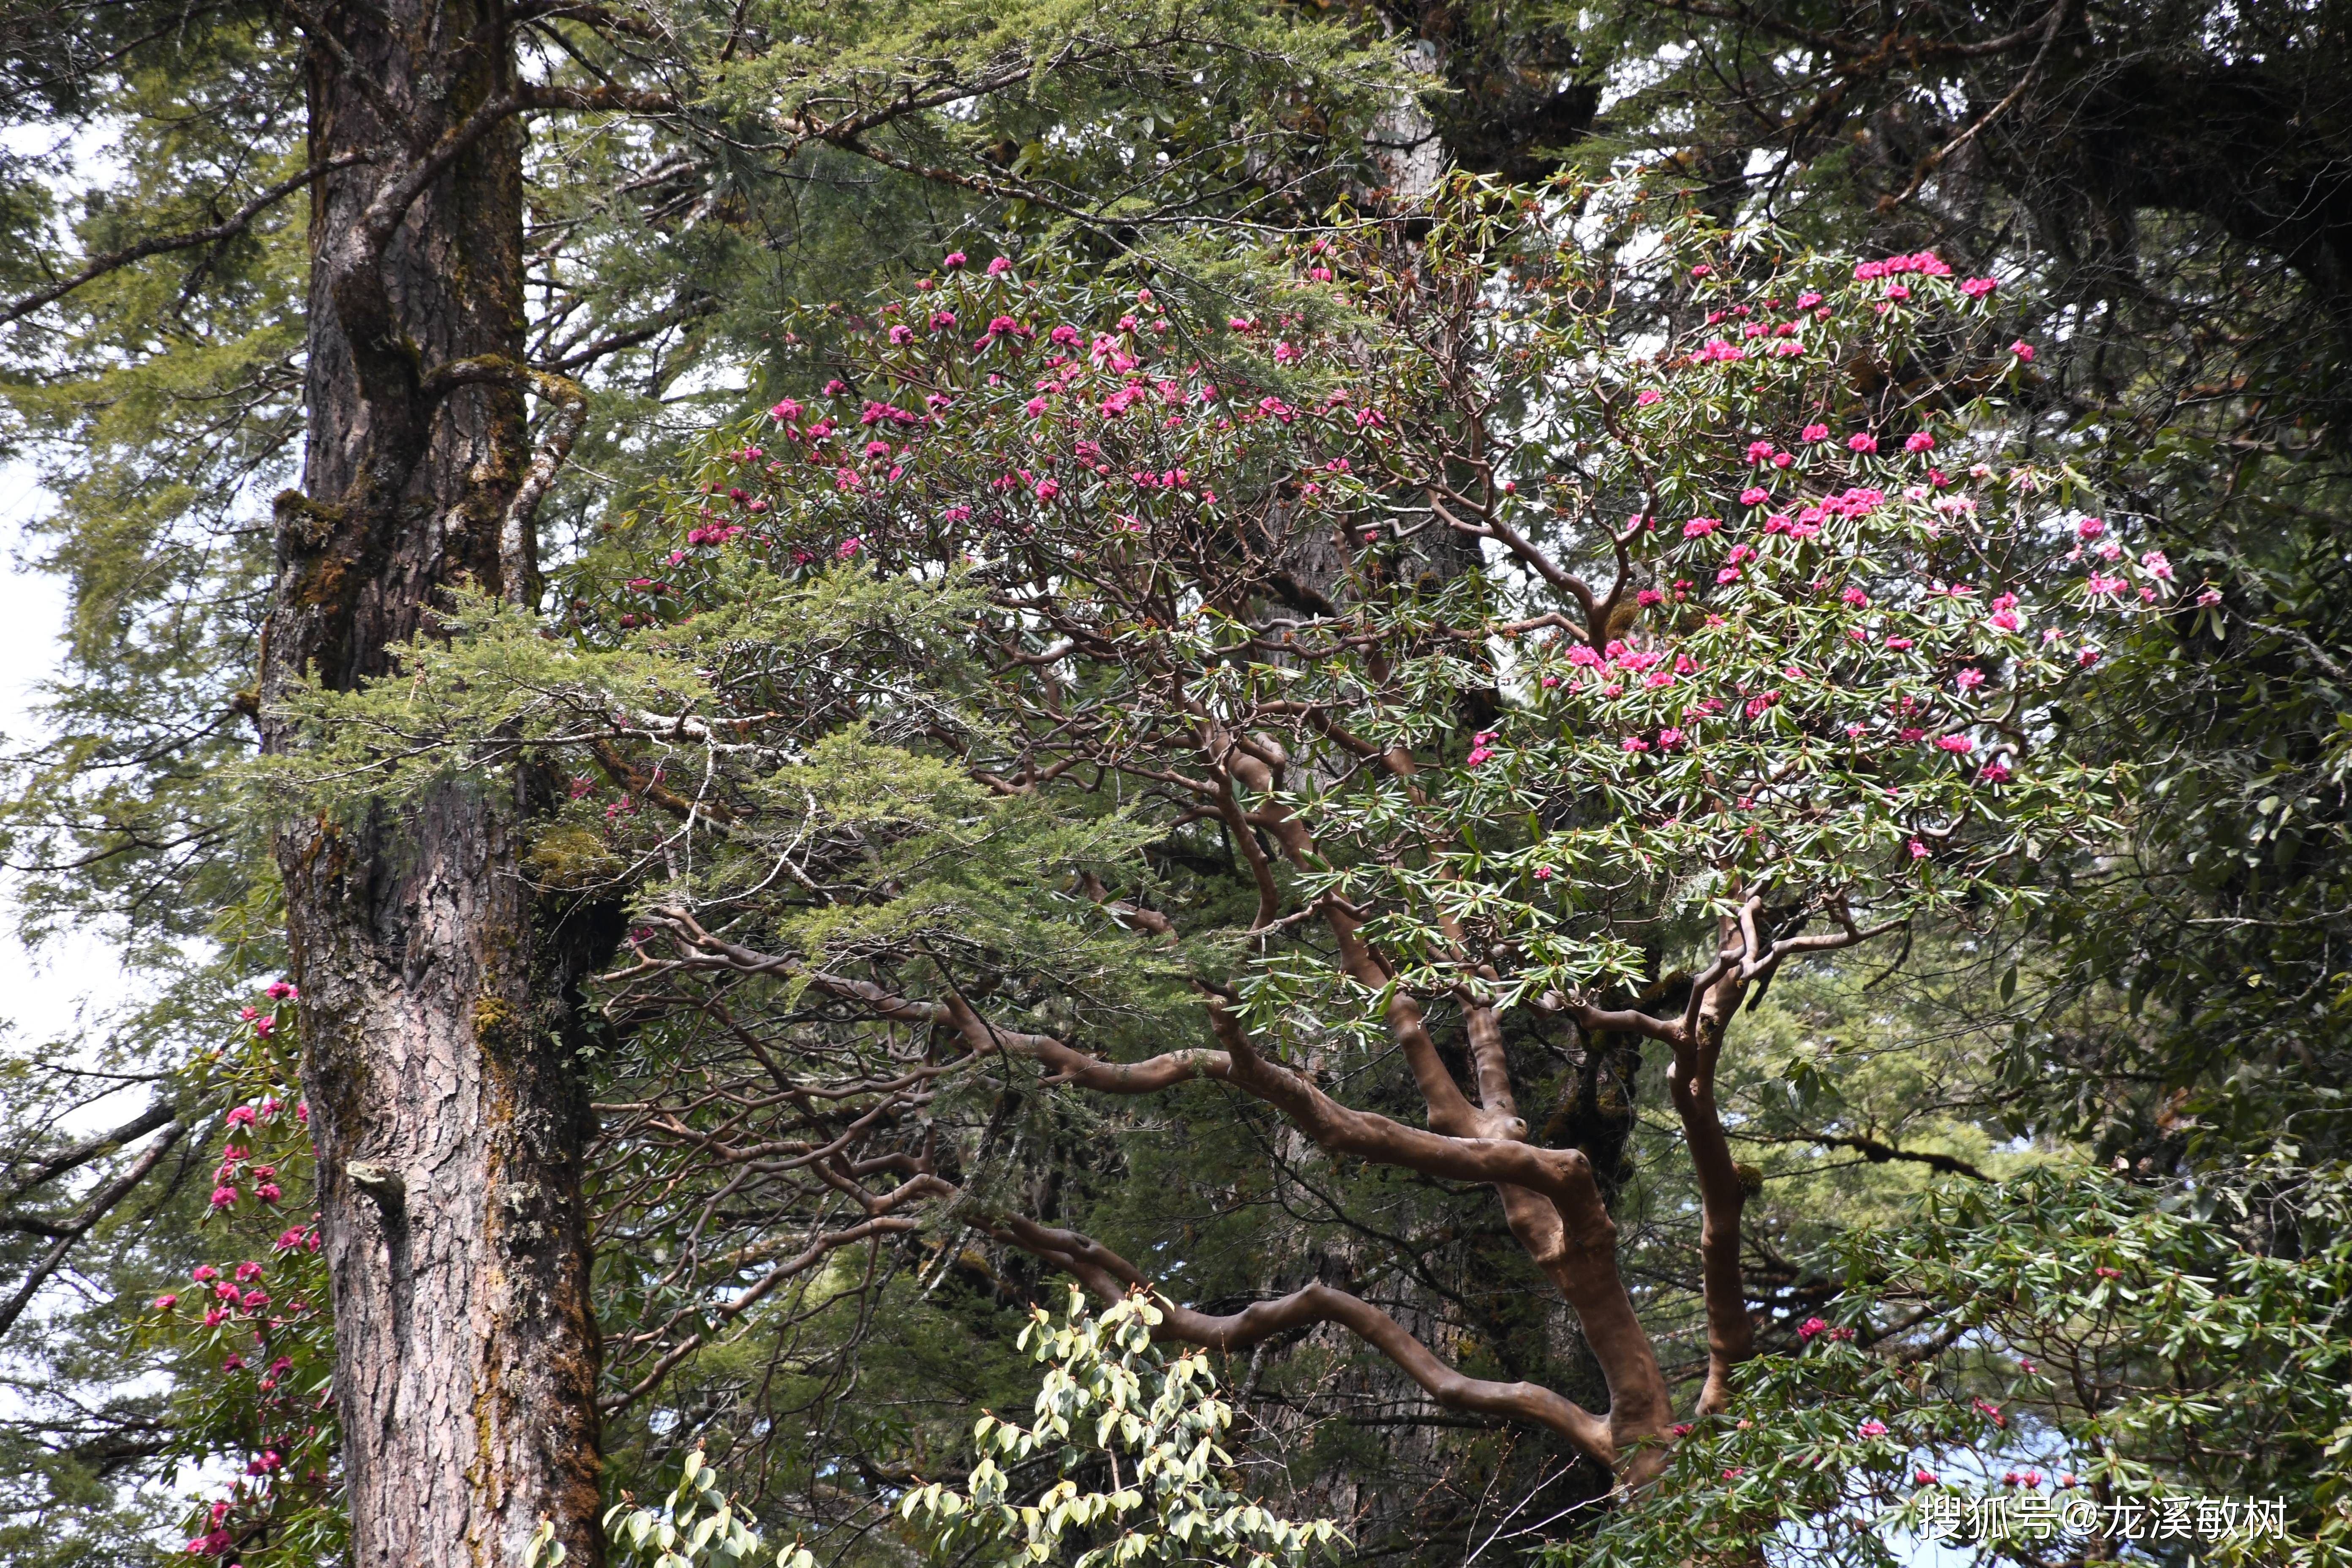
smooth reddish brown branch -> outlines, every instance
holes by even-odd
[[[1441,1405],[1448,1408],[1502,1416],[1549,1428],[1579,1449],[1612,1468],[1621,1458],[1607,1422],[1550,1389],[1526,1382],[1505,1383],[1470,1377],[1445,1364],[1384,1310],[1360,1298],[1321,1283],[1312,1283],[1282,1298],[1255,1303],[1235,1314],[1212,1315],[1181,1305],[1150,1285],[1132,1265],[1089,1238],[1015,1216],[989,1216],[991,1230],[1004,1240],[1066,1268],[1099,1298],[1115,1300],[1130,1289],[1147,1290],[1163,1316],[1154,1337],[1227,1352],[1244,1349],[1281,1333],[1326,1322],[1343,1327],[1387,1357]]]

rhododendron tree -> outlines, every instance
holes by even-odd
[[[1066,1273],[1101,1301],[1149,1300],[1158,1340],[1237,1353],[1309,1329],[1369,1345],[1440,1406],[1534,1432],[1623,1491],[1666,1476],[1680,1435],[1731,1406],[1759,1321],[1743,1274],[1742,1214],[1755,1178],[1735,1161],[1716,1087],[1748,1008],[1789,964],[2015,916],[2101,835],[2127,779],[2069,759],[2063,706],[2125,619],[2198,591],[2109,533],[2084,531],[2065,478],[2005,458],[1998,393],[2019,364],[1985,298],[1929,256],[1883,264],[1788,255],[1770,237],[1721,235],[1632,187],[1517,193],[1463,181],[1420,230],[1342,225],[1234,305],[1202,280],[1067,262],[942,268],[905,293],[791,322],[810,386],[714,439],[707,462],[572,573],[562,626],[479,600],[361,695],[298,694],[289,714],[314,743],[273,769],[278,788],[331,810],[425,782],[559,767],[573,786],[530,864],[551,886],[622,886],[637,907],[625,960],[602,981],[613,1041],[604,1146],[642,1152],[601,1178],[615,1410],[646,1397],[698,1353],[840,1287],[832,1260],[904,1238],[951,1262],[967,1237]],[[1139,1100],[1260,1130],[1276,1181],[1360,1168],[1479,1189],[1589,1349],[1598,1395],[1466,1367],[1463,1340],[1430,1335],[1342,1279],[1217,1304],[1189,1297],[1180,1251],[1128,1256],[1037,1205],[1006,1122],[1017,1104],[1079,1124]],[[1620,1268],[1622,1125],[1534,1106],[1615,1048],[1659,1058],[1697,1197],[1702,1365],[1661,1359],[1658,1296]]]
[[[143,1329],[179,1361],[169,1458],[177,1474],[192,1470],[198,1480],[184,1549],[193,1563],[288,1568],[331,1558],[343,1549],[348,1531],[338,1471],[338,1421],[331,1393],[333,1346],[327,1278],[313,1202],[315,1153],[295,1074],[298,994],[292,984],[278,980],[228,1025],[232,1035],[203,1063],[198,1089],[228,1100],[203,1237],[208,1261],[194,1266],[186,1284],[155,1298]]]
[[[2200,1563],[2316,1567],[2352,1560],[2342,1458],[2352,1449],[2352,1340],[2342,1304],[2352,1291],[2352,1189],[2346,1172],[2273,1157],[2229,1184],[2167,1193],[2067,1163],[2000,1184],[1956,1184],[1925,1196],[1894,1225],[1848,1237],[1836,1249],[1838,1325],[1811,1318],[1787,1349],[1748,1363],[1734,1375],[1743,1418],[1709,1424],[1676,1449],[1664,1485],[1620,1515],[1591,1550],[1547,1552],[1548,1559],[1581,1563],[1752,1563],[1769,1547],[1782,1560],[1874,1565],[1916,1562],[1930,1540],[1998,1562],[2117,1561],[2192,1542]],[[2266,1210],[2294,1212],[2303,1240],[2290,1254],[2245,1245],[2231,1226]],[[2169,1380],[2148,1376],[2147,1353],[2158,1345],[2173,1366]],[[1926,1321],[1936,1328],[1916,1337],[1896,1326]]]

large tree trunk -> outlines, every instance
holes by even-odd
[[[518,1563],[544,1516],[576,1565],[600,1562],[595,1396],[599,1360],[580,1185],[586,1114],[563,1014],[577,965],[517,872],[523,801],[458,784],[354,822],[309,822],[278,840],[297,978],[303,991],[304,1084],[316,1136],[337,1345],[336,1384],[357,1568]],[[391,669],[388,646],[432,628],[432,609],[457,580],[520,596],[531,563],[499,550],[501,523],[529,459],[522,391],[511,373],[522,354],[522,121],[497,107],[514,94],[514,52],[495,0],[387,0],[331,10],[311,33],[310,90],[311,158],[370,157],[320,181],[313,199],[305,490],[278,498],[278,583],[262,653],[265,744],[281,752],[302,743],[276,707],[298,677],[345,690]],[[462,379],[434,373],[461,360],[476,368]]]

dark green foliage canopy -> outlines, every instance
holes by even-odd
[[[2079,758],[2130,767],[2143,784],[2102,856],[2053,874],[2039,912],[1986,934],[1951,923],[1771,991],[1724,1089],[1755,1182],[1747,1279],[1760,1321],[1783,1325],[1907,1290],[1926,1334],[1963,1324],[2035,1257],[2088,1264],[2083,1213],[2214,1285],[2225,1310],[2200,1316],[2171,1296],[2120,1323],[2114,1363],[2279,1296],[2278,1279],[2341,1279],[2340,1183],[2352,1066],[2352,608],[2344,544],[2352,321],[2352,15],[2338,0],[2238,5],[1620,0],[1601,6],[1033,3],[530,7],[548,102],[528,144],[530,358],[587,388],[589,423],[541,521],[574,612],[621,613],[590,588],[656,498],[714,428],[801,384],[841,321],[794,303],[862,300],[961,247],[978,257],[1069,252],[1258,309],[1264,279],[1234,242],[1312,223],[1444,162],[1519,179],[1643,162],[1719,217],[1868,255],[1927,248],[1992,277],[2010,330],[2036,344],[2016,447],[2221,596],[2140,624],[2054,719]],[[234,1088],[213,1061],[237,1005],[283,962],[275,890],[247,775],[272,497],[299,463],[307,290],[304,53],[325,16],[291,4],[20,4],[0,11],[0,452],[37,468],[57,503],[22,542],[25,562],[70,584],[74,616],[41,736],[14,737],[6,850],[26,931],[103,930],[162,999],[72,1047],[21,1040],[2,1080],[8,1280],[42,1288],[1,1346],[24,1405],[0,1415],[0,1543],[16,1563],[137,1561],[177,1507],[140,1493],[170,1463],[226,1441],[173,1344],[133,1336],[147,1302],[214,1251],[200,1220]],[[651,1493],[705,1440],[768,1520],[805,1521],[965,1462],[971,1411],[1024,1409],[1034,1374],[1011,1342],[1051,1273],[950,1225],[915,1234],[761,1343],[722,1338],[609,1420],[611,1481]],[[1276,1121],[1160,1108],[1092,1121],[1046,1100],[974,1109],[1021,1201],[1130,1251],[1181,1243],[1201,1300],[1351,1272],[1380,1274],[1485,1373],[1590,1385],[1591,1365],[1531,1307],[1533,1272],[1470,1194],[1354,1165],[1255,1188]],[[1597,1483],[1509,1426],[1438,1413],[1376,1357],[1312,1338],[1233,1365],[1225,1394],[1285,1437],[1245,1459],[1297,1510],[1342,1516],[1364,1553],[1449,1562],[1577,1536]],[[1631,1274],[1687,1300],[1693,1193],[1669,1153],[1661,1064],[1629,1036],[1560,1047],[1533,1032],[1511,1047],[1546,1068],[1551,1138],[1608,1151]],[[2158,1462],[2211,1489],[2315,1490],[2342,1439],[2293,1391],[2258,1390],[2229,1444],[2195,1442],[2177,1400],[2267,1373],[2201,1339],[2182,1379],[2120,1416],[2162,1427]],[[1205,929],[1245,923],[1255,892],[1231,844],[1204,834],[1150,841],[1163,893]],[[1117,1039],[1148,1038],[1182,993],[1171,973],[1076,944],[1056,956]],[[1130,854],[1117,818],[1023,825],[919,868],[950,883],[1009,864]],[[676,1261],[624,1227],[607,1236],[603,1281],[614,1319],[656,1316]],[[632,1104],[679,1062],[659,1026],[618,1039],[595,1098]],[[587,805],[534,862],[551,882],[611,874]],[[2120,1181],[2029,1185],[2014,1206],[1979,1207],[1965,1189],[2079,1156]],[[1861,1357],[1817,1426],[1884,1394]],[[912,792],[946,832],[968,786],[942,776]],[[1066,924],[1007,912],[1007,946],[1069,941]],[[1786,1342],[1756,1375],[1759,1399],[1817,1344]],[[1940,1362],[1952,1387],[1993,1390],[2009,1371]],[[1753,1524],[1752,1493],[1694,1519]],[[1740,1436],[1704,1457],[1753,1471]],[[909,660],[944,646],[902,626]]]

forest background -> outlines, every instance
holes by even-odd
[[[1446,168],[1520,183],[1643,168],[1711,217],[1854,257],[1933,253],[1997,289],[2001,322],[2037,352],[2012,397],[2022,438],[2098,514],[2217,595],[2117,637],[2063,714],[2075,754],[2133,768],[2132,810],[2030,923],[1922,927],[1900,946],[1780,976],[1722,1084],[1748,1188],[1746,1277],[1761,1349],[1757,1409],[1863,1420],[1887,1389],[1864,1374],[1832,1395],[1788,1370],[1857,1325],[1880,1370],[1935,1365],[1943,1394],[2018,1414],[1952,1442],[1987,1469],[2092,1470],[2102,1450],[2154,1486],[2286,1498],[2307,1560],[2345,1550],[2343,1230],[2352,889],[2347,849],[2346,398],[2352,395],[2352,24],[2343,5],[1627,4],[1591,6],[519,6],[528,76],[548,86],[522,152],[526,384],[505,416],[568,448],[536,518],[548,578],[574,582],[728,423],[808,385],[785,333],[795,306],[900,289],[952,252],[1149,261],[1245,309],[1265,283],[1249,247],[1434,193]],[[284,490],[301,472],[313,284],[310,158],[334,7],[10,4],[5,14],[5,442],[56,501],[27,531],[23,563],[64,584],[73,613],[37,737],[12,763],[12,903],[26,942],[105,940],[142,998],[75,1040],[16,1040],[6,1068],[0,1544],[16,1563],[144,1562],[184,1516],[200,1540],[270,1416],[153,1303],[226,1258],[216,1170],[232,1112],[295,1090],[241,1013],[288,964],[281,875],[246,786]],[[708,1453],[769,1533],[859,1559],[902,1554],[901,1489],[968,1468],[972,1413],[1023,1408],[1036,1376],[1013,1339],[1059,1283],[1033,1256],[952,1223],[908,1233],[759,1311],[714,1315],[691,1355],[661,1291],[677,1216],[636,1213],[605,1235],[597,1315],[659,1331],[607,1354],[604,1492],[664,1493],[691,1452]],[[1079,1229],[1187,1248],[1201,1301],[1234,1306],[1316,1280],[1352,1281],[1492,1374],[1588,1388],[1592,1362],[1467,1194],[1433,1181],[1401,1193],[1287,1152],[1288,1187],[1255,1192],[1256,1124],[1178,1138],[1159,1113],[1072,1110],[1045,1093],[1008,1097],[977,1131],[1028,1206]],[[1439,1408],[1385,1362],[1325,1328],[1229,1363],[1243,1472],[1285,1514],[1338,1519],[1360,1555],[1437,1562],[1546,1550],[1676,1561],[1666,1523],[1595,1525],[1607,1482],[1588,1458],[1509,1420]],[[1624,1041],[1555,1042],[1553,1125],[1622,1152],[1626,1271],[1683,1335],[1678,1378],[1702,1373],[1692,1179],[1676,1165],[1662,1065]],[[289,1487],[243,1559],[334,1548],[333,1505],[313,1518]],[[2068,1346],[2096,1375],[2059,1389],[1984,1351],[2002,1333]],[[302,1279],[304,1203],[289,1174],[286,1215],[238,1252]],[[1757,1498],[1725,1484],[1698,1516],[1752,1524]],[[1990,1326],[1979,1304],[2040,1293],[2049,1310]],[[1727,1480],[1759,1467],[1742,1431],[1709,1463]],[[1782,1424],[1774,1439],[1790,1464],[1823,1435]],[[1837,1537],[1785,1548],[1859,1561]]]

